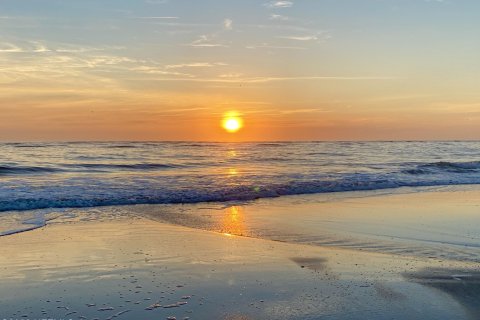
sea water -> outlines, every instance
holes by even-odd
[[[213,201],[247,200],[285,195],[383,189],[403,187],[469,184],[480,184],[480,142],[288,142],[266,143],[191,143],[116,142],[106,143],[0,143],[0,211],[135,204],[190,203]]]
[[[331,193],[372,190],[394,191],[401,187],[440,186],[447,185],[480,184],[480,142],[303,142],[231,143],[167,142],[100,142],[48,143],[0,143],[0,205],[1,235],[27,230],[43,225],[52,215],[56,217],[64,208],[78,208],[143,204],[184,204],[189,203],[243,201],[300,194]]]

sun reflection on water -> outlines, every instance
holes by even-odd
[[[225,209],[223,217],[221,223],[221,232],[226,236],[233,236],[235,235],[240,236],[245,235],[246,230],[245,221],[244,208],[239,206],[232,206],[226,209]]]
[[[237,176],[239,173],[237,169],[235,168],[230,168],[228,171],[228,175],[231,176]]]

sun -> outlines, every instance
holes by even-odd
[[[243,121],[237,113],[229,113],[224,116],[224,118],[222,122],[222,126],[227,132],[232,133],[238,132],[243,126]]]
[[[237,132],[241,127],[240,120],[235,118],[227,118],[229,119],[225,119],[223,125],[224,129],[228,131],[229,132]]]

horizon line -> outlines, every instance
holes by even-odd
[[[32,140],[22,140],[0,141],[0,144],[45,143],[312,143],[351,142],[480,142],[480,139],[405,139],[401,139],[397,140],[393,139],[370,139],[348,140],[310,140],[307,139],[303,140],[247,140],[243,141],[213,140]]]

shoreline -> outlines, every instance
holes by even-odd
[[[480,184],[459,184],[453,185],[419,186],[411,187],[407,186],[401,187],[380,189],[330,192],[283,195],[272,197],[264,197],[248,200],[215,201],[207,202],[185,203],[158,203],[109,205],[78,207],[61,207],[20,210],[0,211],[0,219],[17,216],[17,220],[13,222],[4,220],[0,220],[0,224],[15,223],[16,226],[23,225],[38,225],[24,229],[6,230],[0,230],[0,238],[19,233],[31,231],[46,226],[50,220],[56,220],[59,216],[73,214],[70,212],[79,212],[105,209],[108,213],[113,208],[125,209],[125,211],[138,211],[137,208],[174,207],[190,207],[195,209],[207,206],[213,206],[217,208],[235,206],[254,206],[259,202],[271,201],[275,202],[284,200],[289,201],[296,202],[296,199],[313,199],[313,201],[328,202],[336,202],[351,199],[371,198],[389,196],[418,194],[425,193],[448,192],[480,191]],[[21,220],[20,215],[33,214],[31,217]],[[52,218],[38,217],[41,215],[53,215]],[[168,221],[160,219],[165,222],[169,222]]]
[[[289,196],[270,199],[259,199],[253,202],[211,203],[176,205],[143,205],[133,206],[128,209],[139,216],[151,218],[156,221],[211,231],[255,238],[326,247],[340,247],[377,252],[383,252],[409,256],[413,255],[443,259],[464,260],[480,263],[480,227],[477,223],[477,215],[480,205],[480,185],[437,188],[410,188],[398,190],[394,193],[368,192],[352,192],[340,194],[318,194]]]

